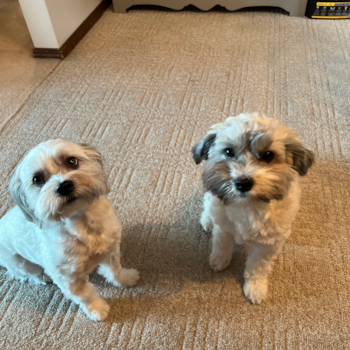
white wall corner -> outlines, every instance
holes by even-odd
[[[47,48],[58,49],[60,46],[57,39],[46,4],[45,0],[19,0],[20,5],[27,25],[29,31],[34,45],[37,48]]]
[[[100,4],[102,0],[45,0],[49,15],[50,15],[51,21],[59,46],[62,46],[65,42],[85,20],[96,8]]]
[[[35,47],[36,48],[42,48],[59,49],[92,12],[95,10],[102,0],[19,0],[20,5],[26,22]]]

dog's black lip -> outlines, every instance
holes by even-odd
[[[68,204],[70,204],[77,200],[77,197],[71,196],[73,197],[69,197],[66,202]]]

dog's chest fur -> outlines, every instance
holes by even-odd
[[[81,271],[93,270],[95,266],[99,264],[111,250],[115,243],[121,241],[121,227],[111,205],[105,197],[102,197],[90,206],[84,214],[74,216],[64,221],[63,228],[61,235],[61,240],[63,251],[62,263],[60,268],[64,270],[68,269],[77,273]]]
[[[288,194],[280,201],[275,200],[268,203],[261,201],[242,201],[226,205],[217,198],[213,199],[211,207],[211,212],[216,223],[224,230],[231,233],[234,237],[237,244],[243,244],[252,241],[263,244],[274,244],[276,240],[284,239],[289,236],[291,225],[299,208],[299,201],[300,191],[298,182],[292,183]]]

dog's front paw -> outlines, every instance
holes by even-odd
[[[212,252],[209,259],[209,264],[212,269],[216,272],[218,272],[224,270],[230,263],[232,257],[231,253],[229,254],[221,252]]]
[[[117,284],[120,286],[124,287],[128,287],[133,286],[136,284],[139,279],[139,273],[136,269],[130,268],[132,269],[127,269],[123,268],[118,274],[115,279]]]
[[[247,298],[254,304],[259,304],[266,298],[268,289],[268,280],[266,279],[246,279],[243,288],[244,293]]]
[[[84,308],[86,313],[91,320],[94,321],[103,321],[108,315],[110,308],[108,304],[102,299],[98,299],[96,300],[95,300]]]
[[[203,213],[200,220],[200,223],[204,231],[208,233],[208,232],[212,231],[213,227],[213,223],[212,219]]]

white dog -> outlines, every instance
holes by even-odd
[[[314,160],[314,154],[305,148],[293,129],[283,126],[277,121],[255,113],[248,115],[241,114],[237,117],[230,117],[225,122],[213,126],[211,131],[192,149],[194,161],[198,164],[206,159],[202,177],[206,192],[204,198],[204,209],[201,219],[201,224],[205,230],[212,230],[213,240],[209,264],[214,271],[221,271],[230,264],[234,241],[238,244],[244,244],[249,248],[245,271],[244,294],[255,304],[259,304],[267,296],[268,282],[268,275],[272,269],[273,262],[291,233],[291,225],[299,208],[300,189],[297,174],[304,176]]]
[[[88,279],[88,275],[99,265],[99,273],[116,286],[132,286],[138,281],[139,273],[134,269],[123,269],[120,263],[120,245],[122,229],[110,203],[106,197],[108,191],[107,177],[102,168],[102,157],[94,148],[85,144],[77,144],[57,139],[44,142],[31,150],[17,168],[10,184],[10,191],[18,206],[9,211],[0,221],[0,265],[6,267],[8,274],[18,280],[44,284],[51,278],[66,296],[80,305],[90,319],[97,321],[105,319],[109,311],[109,306],[94,290]]]

